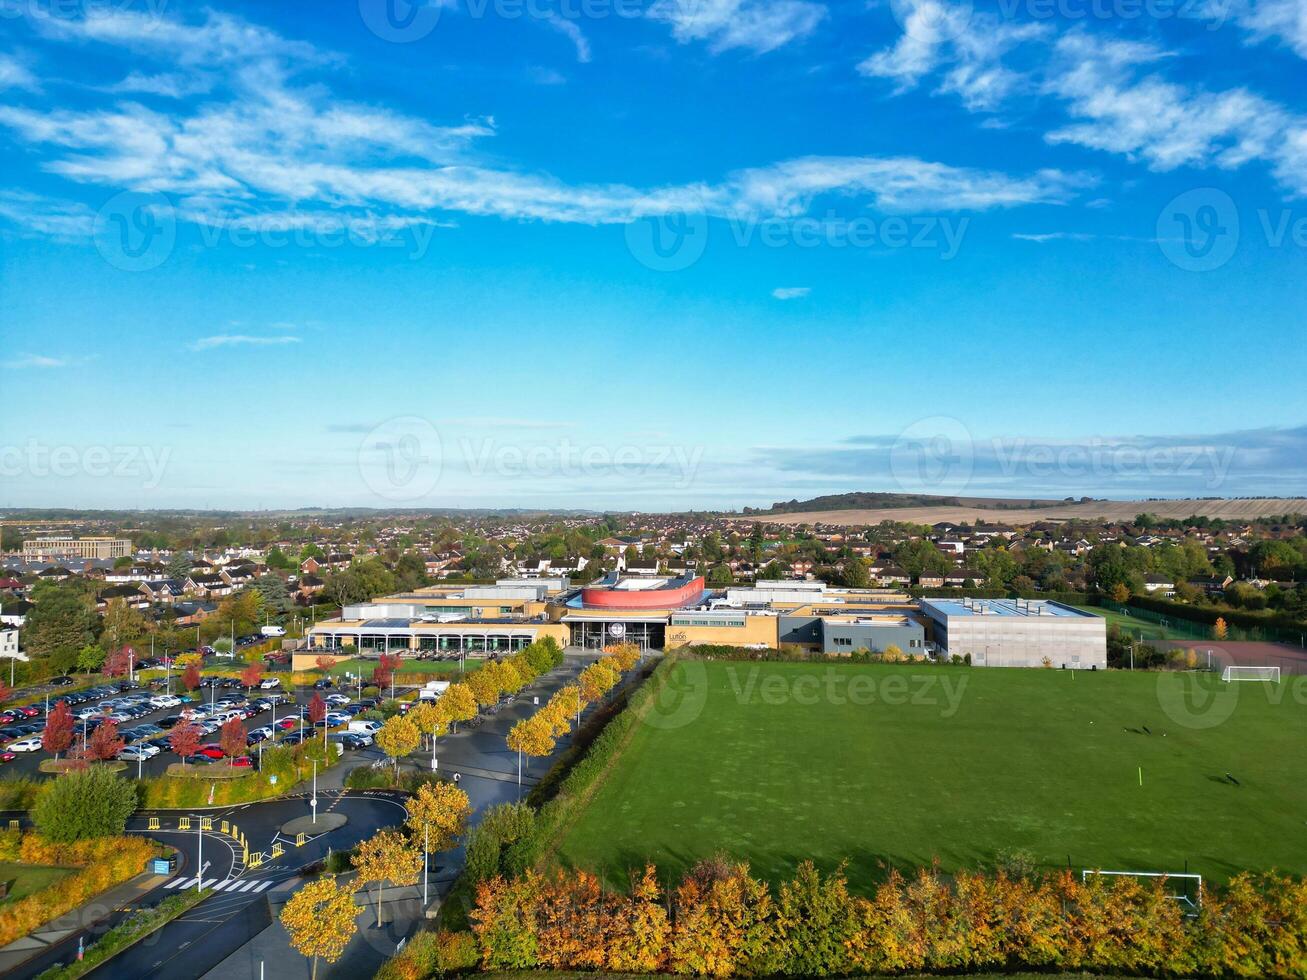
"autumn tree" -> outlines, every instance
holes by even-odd
[[[230,758],[246,755],[248,751],[246,727],[241,719],[233,717],[223,724],[220,730],[220,746],[225,754]]]
[[[326,655],[320,655],[315,658],[315,664],[317,669],[325,674],[333,667],[336,661],[334,657]]]
[[[125,745],[124,739],[119,736],[117,723],[112,720],[104,720],[93,732],[87,742],[85,753],[86,758],[93,761],[107,761],[115,758]]]
[[[448,719],[436,703],[426,700],[421,700],[408,712],[407,717],[415,726],[424,737],[433,739],[444,733],[448,725]]]
[[[609,656],[620,672],[624,673],[634,667],[640,661],[641,651],[637,644],[628,642],[606,647],[604,652]]]
[[[356,930],[355,917],[356,911],[351,888],[339,886],[334,879],[324,877],[310,882],[298,890],[283,907],[279,920],[288,933],[291,945],[296,951],[312,960],[312,979],[316,980],[317,963],[320,958],[331,964],[340,958]]]
[[[387,720],[377,732],[374,738],[378,747],[393,760],[396,773],[398,773],[398,760],[415,750],[420,743],[420,734],[416,725],[405,717],[397,715]]]
[[[466,684],[478,705],[487,706],[494,704],[498,701],[501,690],[497,671],[491,669],[490,665],[486,665],[469,676]]]
[[[307,707],[309,720],[315,726],[324,719],[328,709],[320,691],[315,691]]]
[[[1111,588],[1111,598],[1119,604],[1123,604],[1127,603],[1131,596],[1130,588],[1123,582],[1118,582]]]
[[[441,711],[456,728],[456,723],[470,720],[478,714],[478,702],[472,691],[466,683],[453,683],[446,690],[439,700],[438,705]]]
[[[257,663],[252,663],[243,669],[240,676],[241,682],[245,688],[252,689],[258,686],[261,681],[263,673],[261,665]]]
[[[381,926],[381,910],[382,884],[388,881],[393,885],[409,885],[417,883],[422,867],[422,856],[402,834],[394,831],[382,830],[358,846],[351,862],[357,873],[358,883],[365,885],[371,883],[376,885],[377,925]]]
[[[400,668],[401,658],[399,654],[382,653],[377,664],[373,669],[372,682],[379,688],[385,688],[392,684],[395,672]]]
[[[185,669],[181,678],[183,686],[188,690],[194,691],[199,688],[201,679],[199,667],[194,663],[190,663]]]
[[[579,682],[582,698],[587,703],[594,703],[600,701],[606,693],[616,685],[618,679],[615,673],[602,661],[598,661],[585,669],[579,676]]]
[[[128,646],[123,646],[110,651],[106,657],[102,667],[102,673],[107,677],[120,677],[126,675],[130,672],[134,654],[132,648]]]
[[[539,757],[547,756],[553,751],[555,743],[550,722],[539,713],[514,725],[507,737],[506,742],[509,749],[518,753],[518,784],[520,789],[522,771],[522,756]]]
[[[1214,640],[1223,640],[1227,638],[1228,634],[1228,625],[1223,617],[1218,617],[1213,625],[1212,631]]]
[[[67,750],[72,743],[73,738],[74,722],[71,710],[66,702],[60,701],[50,712],[47,718],[46,727],[42,734],[42,747],[57,758],[62,752]]]
[[[415,844],[424,844],[432,851],[443,851],[453,847],[466,828],[466,822],[471,813],[471,808],[468,795],[454,784],[443,782],[423,784],[407,803],[409,816],[406,824],[412,834]]]
[[[186,760],[196,754],[200,745],[201,735],[201,729],[192,721],[181,721],[172,728],[169,737],[169,744],[172,751],[181,759],[184,767]]]

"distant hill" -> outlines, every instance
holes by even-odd
[[[1043,507],[1058,507],[1077,503],[1076,497],[1061,500],[1026,498],[998,498],[966,497],[905,493],[873,492],[851,492],[816,497],[801,501],[776,502],[767,509],[744,507],[743,514],[758,515],[854,510],[875,510],[897,508],[952,507],[1002,510],[1025,510]],[[1082,497],[1078,502],[1086,503],[1094,498]]]

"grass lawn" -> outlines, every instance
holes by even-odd
[[[1142,870],[1197,871],[1218,881],[1245,867],[1307,873],[1307,688],[1292,685],[1222,684],[1215,675],[861,665],[682,662],[673,668],[680,704],[637,725],[624,753],[558,844],[561,862],[602,871],[612,884],[626,884],[626,869],[649,859],[676,876],[696,860],[720,851],[749,860],[757,874],[773,880],[789,876],[803,857],[828,870],[847,858],[851,886],[862,891],[890,865],[908,869],[938,858],[945,869],[989,866],[1004,849],[1027,849],[1043,865]]]
[[[77,869],[25,864],[10,862],[0,862],[0,881],[8,883],[9,887],[5,898],[0,900],[0,906],[8,902],[15,901],[50,886],[67,875],[75,873]]]
[[[1080,610],[1106,619],[1109,625],[1116,625],[1127,635],[1143,642],[1149,642],[1157,640],[1192,640],[1202,627],[1192,623],[1188,632],[1160,625],[1145,619],[1102,607],[1086,606],[1075,606]]]

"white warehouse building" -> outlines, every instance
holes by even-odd
[[[1039,667],[1049,665],[1055,668],[1078,669],[1106,669],[1106,619],[1060,603],[1042,600],[961,598],[957,599],[922,599],[921,610],[931,623],[934,643],[940,650],[950,656],[969,656],[974,666]]]

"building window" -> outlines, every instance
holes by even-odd
[[[834,637],[834,645],[838,647],[852,647],[852,642],[851,638],[843,637]]]

